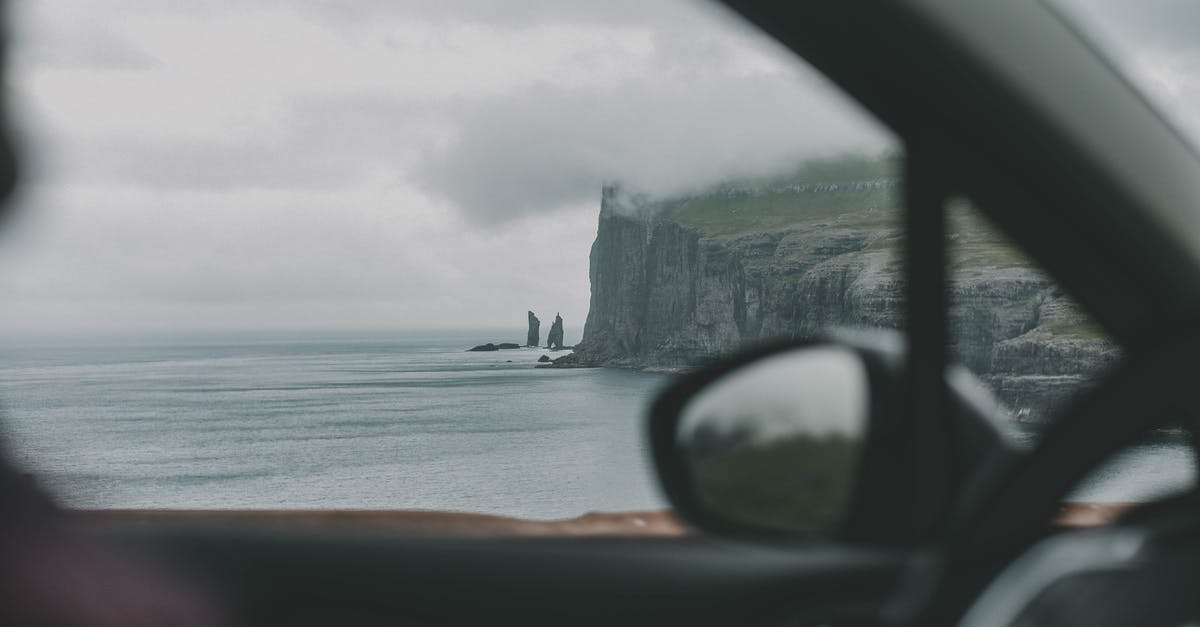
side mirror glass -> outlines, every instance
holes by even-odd
[[[849,513],[869,426],[871,390],[867,367],[858,351],[829,343],[787,348],[710,370],[667,391],[656,404],[651,428],[658,467],[677,510],[702,526],[797,536],[833,536]]]

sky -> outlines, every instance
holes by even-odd
[[[771,174],[813,157],[895,149],[894,138],[801,62],[754,30],[707,3],[681,0],[441,0],[432,3],[401,0],[9,0],[11,52],[5,90],[18,120],[26,168],[16,212],[0,232],[0,330],[11,333],[160,332],[199,330],[503,328],[520,340],[529,308],[547,323],[561,311],[569,344],[579,339],[588,307],[588,251],[595,236],[601,185],[614,181],[654,194],[671,194],[731,177]],[[1115,16],[1132,24],[1109,33],[1131,73],[1200,138],[1200,24],[1193,0],[1154,0],[1155,9],[1133,12],[1116,0],[1068,0],[1105,25]]]

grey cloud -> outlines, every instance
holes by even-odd
[[[30,67],[79,70],[128,69],[150,69],[158,64],[153,57],[116,34],[96,24],[77,23],[48,29],[41,38],[29,37],[19,49],[22,57],[20,62]]]
[[[129,184],[158,189],[226,191],[242,188],[276,188],[321,189],[344,183],[356,174],[354,165],[337,155],[300,153],[262,143],[244,143],[175,139],[131,142],[118,140],[109,140],[73,148],[62,165],[72,178],[93,183],[101,182]]]
[[[860,145],[863,130],[840,122],[829,106],[814,101],[808,92],[828,90],[824,85],[741,65],[749,58],[761,60],[762,38],[745,37],[708,22],[712,13],[697,13],[695,3],[667,2],[596,7],[595,3],[519,1],[508,3],[454,1],[442,3],[384,2],[333,3],[310,0],[286,5],[291,9],[334,13],[361,26],[385,15],[395,23],[402,16],[491,20],[507,28],[527,28],[521,17],[541,16],[580,21],[630,20],[649,34],[652,50],[631,79],[615,87],[586,86],[590,68],[603,66],[595,48],[564,52],[583,85],[550,84],[469,100],[335,93],[320,97],[292,96],[275,128],[250,137],[222,133],[209,138],[150,137],[64,138],[49,134],[31,139],[48,150],[47,162],[72,179],[129,184],[162,190],[311,189],[333,188],[353,183],[369,171],[391,170],[456,205],[485,223],[593,199],[601,182],[618,179],[649,189],[675,189],[725,175],[787,167],[794,156],[832,148],[833,135],[848,130],[848,145]],[[151,10],[134,0],[112,2],[136,13]],[[205,3],[207,12],[234,6]],[[381,71],[381,87],[390,79]]]
[[[875,151],[889,147],[889,136],[824,84],[777,76],[741,76],[696,83],[656,76],[608,90],[567,90],[549,86],[514,94],[505,100],[482,104],[465,119],[456,140],[442,153],[432,154],[415,172],[416,182],[435,194],[447,198],[481,221],[494,222],[575,202],[597,199],[601,183],[617,180],[652,194],[675,193],[731,177],[770,174],[794,167],[801,159],[859,150]]]
[[[174,137],[150,138],[111,137],[91,140],[56,136],[51,132],[32,136],[30,144],[42,154],[38,160],[54,170],[40,174],[53,176],[58,182],[118,183],[162,190],[231,191],[241,189],[332,189],[355,183],[373,171],[392,170],[398,179],[404,166],[431,137],[443,132],[447,125],[430,106],[372,96],[300,98],[293,102],[278,132],[246,137],[216,137],[204,139]]]
[[[350,3],[339,0],[302,0],[291,5],[300,10],[311,12],[326,19],[341,21],[359,21],[384,17],[429,20],[446,20],[480,22],[498,25],[523,25],[553,23],[583,23],[594,26],[618,24],[677,23],[681,20],[688,22],[726,13],[723,8],[708,0],[608,0],[601,2],[586,0],[506,0],[502,2],[491,0],[441,0],[434,2],[419,0],[363,0]]]

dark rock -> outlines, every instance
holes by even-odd
[[[535,347],[540,346],[540,321],[532,311],[528,311],[528,324],[527,341],[526,346]]]
[[[517,343],[501,343],[496,345],[498,349],[505,350],[518,349],[522,347]]]
[[[550,360],[548,358],[546,362],[542,362],[539,358],[539,363],[535,365],[535,368],[556,368],[563,367],[558,363],[562,358]]]
[[[563,320],[557,312],[555,319],[548,334],[548,343],[547,348],[554,349],[563,349]]]
[[[589,368],[600,367],[592,363],[581,362],[575,359],[575,354],[569,354],[549,361],[549,363],[540,363],[534,366],[537,368]]]
[[[492,343],[486,343],[488,344],[479,345],[469,349],[467,352],[485,352],[498,351],[499,347]]]
[[[551,358],[550,357],[546,355],[541,355],[537,361],[540,363],[547,363],[551,362]]]

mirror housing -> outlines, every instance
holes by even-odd
[[[697,528],[725,536],[768,541],[839,540],[895,544],[909,543],[915,490],[929,487],[914,485],[913,460],[904,450],[914,435],[904,414],[905,360],[903,336],[893,332],[855,332],[828,337],[763,346],[723,360],[685,376],[663,391],[652,405],[649,422],[651,448],[660,483],[679,516]],[[954,480],[946,482],[952,516],[969,503],[964,486],[982,484],[1021,452],[1021,446],[987,389],[964,368],[951,368],[946,381],[955,424],[949,456]]]

